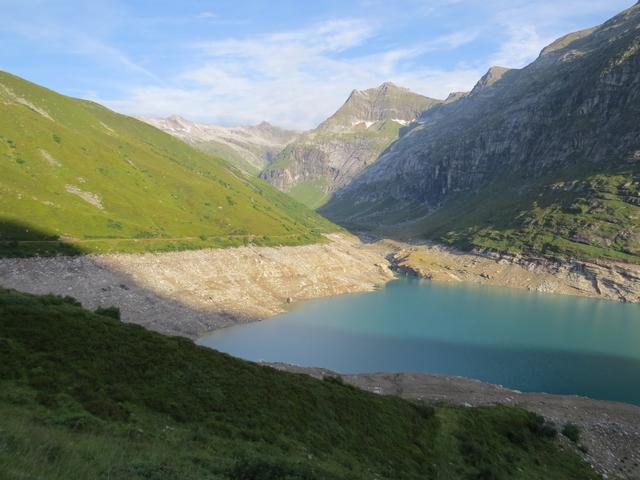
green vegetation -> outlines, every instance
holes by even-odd
[[[321,233],[337,229],[333,224],[273,188],[265,182],[242,173],[223,160],[199,151],[147,124],[113,112],[95,103],[66,97],[6,73],[0,72],[0,216],[0,255],[21,255],[67,253],[71,250],[90,252],[169,250],[238,245],[249,242],[268,245],[313,243],[322,239]],[[31,232],[36,229],[41,233],[38,239]]]
[[[520,409],[504,407],[467,408],[407,402],[395,397],[385,397],[358,390],[333,377],[322,381],[244,362],[177,337],[167,337],[80,308],[73,299],[25,294],[0,289],[0,471],[3,479],[44,478],[50,480],[85,479],[250,479],[254,480],[299,479],[532,479],[597,479],[573,451],[564,450],[554,439],[556,431],[540,417]]]
[[[523,253],[590,260],[601,258],[640,263],[640,162],[634,161],[620,166],[607,165],[608,171],[583,173],[567,172],[557,174],[534,185],[524,186],[518,189],[514,185],[523,185],[514,180],[498,182],[478,193],[459,197],[423,220],[418,228],[428,237],[466,249],[485,248],[516,254]]]
[[[574,424],[569,423],[564,426],[562,432],[563,435],[573,442],[577,444],[580,439],[580,430],[578,426]]]
[[[401,125],[395,121],[383,120],[372,124],[367,128],[363,126],[352,130],[335,131],[328,129],[319,128],[308,134],[302,139],[287,146],[279,155],[277,160],[265,167],[263,177],[267,179],[276,178],[290,168],[303,170],[308,167],[305,163],[313,164],[321,169],[331,156],[342,155],[344,163],[351,157],[366,157],[371,165],[401,134]],[[311,209],[317,209],[321,207],[331,198],[330,187],[335,179],[313,173],[314,177],[293,185],[287,192],[293,198]],[[343,153],[339,154],[330,152],[337,147]]]
[[[328,181],[322,177],[318,179],[312,180],[295,185],[288,193],[293,198],[299,202],[313,209],[320,207],[328,200],[329,195],[326,191]]]

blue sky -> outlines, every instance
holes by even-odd
[[[317,0],[151,1],[0,0],[4,19],[0,25],[0,68],[69,95],[92,99],[123,113],[158,116],[178,114],[195,120],[226,125],[248,124],[266,120],[285,127],[310,129],[338,108],[352,89],[368,88],[389,80],[429,96],[443,98],[451,91],[468,90],[491,65],[522,67],[536,58],[541,48],[563,34],[598,24],[633,4],[635,0]]]

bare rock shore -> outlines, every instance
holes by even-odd
[[[640,302],[640,265],[607,261],[590,262],[509,255],[486,251],[463,252],[450,248],[425,242],[413,244],[390,241],[382,241],[391,252],[389,258],[396,270],[443,282],[472,282],[486,285],[519,288],[538,292],[593,297],[626,302]]]
[[[552,421],[560,428],[569,422],[580,426],[580,444],[586,452],[579,452],[607,479],[640,480],[640,407],[621,403],[592,400],[584,397],[527,393],[507,389],[500,386],[460,377],[410,373],[386,373],[343,375],[322,368],[307,368],[284,364],[268,364],[275,368],[295,373],[304,373],[318,378],[340,375],[344,381],[359,388],[383,395],[394,395],[408,399],[452,403],[467,406],[493,405],[497,404],[518,406],[539,414]]]
[[[114,254],[22,259],[0,259],[0,286],[33,293],[50,293],[73,296],[89,308],[112,306],[120,308],[123,320],[135,322],[162,333],[197,338],[216,329],[263,319],[282,313],[290,303],[340,294],[371,291],[394,279],[394,271],[414,274],[434,281],[465,282],[520,288],[541,292],[587,296],[640,303],[640,265],[560,261],[502,256],[486,252],[465,253],[428,243],[405,243],[388,240],[361,241],[352,235],[331,234],[326,243],[295,247],[248,247],[148,254]]]
[[[347,293],[370,291],[395,278],[381,250],[361,243],[351,235],[333,234],[327,243],[295,247],[248,247],[150,254],[119,254],[17,259],[0,259],[0,286],[37,294],[50,293],[73,296],[89,309],[104,306],[120,307],[123,320],[139,323],[148,328],[159,332],[196,338],[210,331],[236,324],[268,318],[284,311],[286,304],[303,300]]]

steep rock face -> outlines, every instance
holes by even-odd
[[[286,147],[278,156],[273,164],[269,165],[259,176],[311,207],[318,207],[337,189],[346,185],[359,173],[374,162],[389,144],[399,137],[402,127],[416,120],[422,112],[441,102],[414,93],[409,90],[387,82],[376,88],[360,91],[354,90],[345,103],[337,112],[313,130],[305,134],[295,142]]]
[[[476,204],[467,204],[467,210],[477,209],[500,197],[505,203],[524,202],[522,210],[535,211],[535,196],[552,194],[560,200],[560,190],[565,192],[560,206],[564,214],[583,207],[562,203],[582,195],[588,205],[597,196],[615,195],[627,205],[632,205],[637,194],[640,141],[640,54],[640,6],[636,5],[599,27],[565,36],[546,48],[535,62],[521,70],[491,69],[470,94],[430,109],[419,118],[421,124],[392,145],[372,167],[336,193],[323,212],[331,218],[345,224],[368,227],[413,221],[465,195],[473,194]],[[478,224],[494,220],[488,213],[474,224],[459,226],[454,219],[435,236],[464,227],[483,228]],[[631,238],[639,232],[634,209],[626,237]],[[614,173],[623,177],[604,192],[600,188]],[[594,213],[585,210],[587,230],[601,228],[591,222]],[[495,188],[489,199],[481,196],[491,184]],[[548,232],[569,238],[573,232]],[[518,229],[523,225],[516,224],[501,226]],[[522,218],[522,223],[531,220],[531,215]],[[580,190],[595,191],[592,196]],[[606,179],[593,178],[605,173]],[[603,209],[618,207],[601,205]]]
[[[292,142],[299,136],[299,132],[282,129],[265,122],[255,125],[228,128],[215,125],[203,124],[190,121],[178,116],[174,115],[166,118],[142,118],[142,120],[204,151],[221,156],[248,173],[256,174],[273,160],[283,149],[287,145]]]

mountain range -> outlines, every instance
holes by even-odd
[[[16,226],[18,220],[37,226],[51,238],[74,239],[99,250],[116,240],[134,249],[141,243],[167,246],[163,239],[184,239],[183,248],[243,242],[248,238],[288,239],[292,243],[317,240],[322,232],[337,228],[295,201],[317,209],[326,218],[351,230],[373,232],[379,235],[426,238],[465,249],[486,249],[512,253],[591,259],[602,258],[640,262],[640,76],[640,7],[638,3],[602,25],[566,35],[544,49],[537,60],[523,69],[492,67],[470,92],[454,92],[445,100],[432,99],[387,82],[374,89],[354,90],[344,104],[317,128],[299,134],[267,124],[230,128],[195,123],[179,117],[144,120],[171,135],[92,103],[62,96],[5,73],[0,74],[2,145],[6,166],[1,186],[4,240],[29,240],[28,226]],[[283,196],[265,182],[290,195]]]
[[[441,102],[412,92],[387,81],[379,87],[361,91],[354,90],[343,105],[330,117],[313,130],[306,132],[283,150],[261,173],[260,177],[310,207],[317,208],[326,202],[334,191],[348,184],[357,175],[374,162],[378,157],[393,141],[398,139],[403,129],[429,108]]]
[[[244,171],[251,174],[256,175],[266,166],[271,163],[284,147],[300,136],[299,132],[283,129],[265,122],[255,125],[226,128],[221,126],[193,122],[176,115],[165,118],[139,118],[160,129],[181,139],[199,149],[225,159]]]
[[[640,262],[640,48],[640,5],[636,5],[600,26],[566,35],[544,49],[537,60],[523,69],[492,68],[469,94],[458,95],[449,102],[437,104],[419,116],[419,124],[388,148],[379,159],[352,181],[338,190],[320,212],[334,221],[354,229],[429,238],[468,249],[490,249],[511,252],[589,258],[603,257]]]

